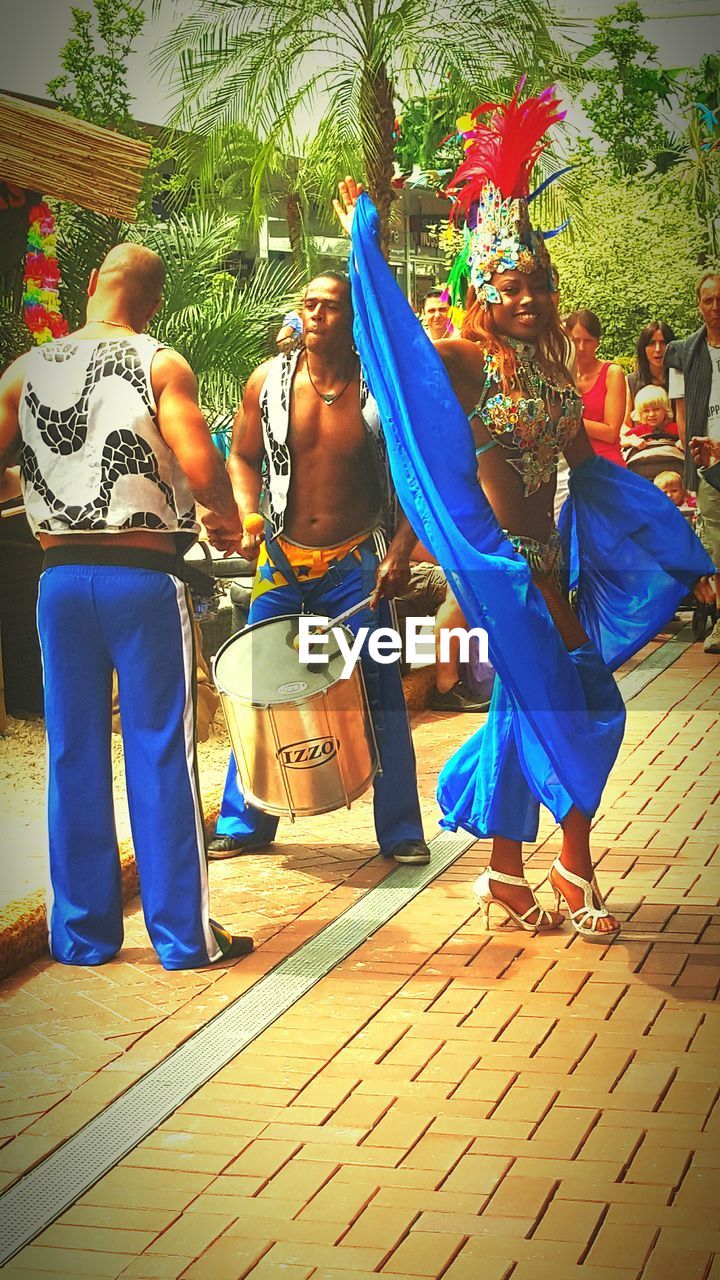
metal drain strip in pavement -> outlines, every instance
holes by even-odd
[[[673,637],[656,648],[631,671],[617,679],[617,683],[626,704],[680,658],[685,651],[693,646],[694,642],[691,626],[686,623]]]
[[[344,959],[399,912],[476,841],[465,832],[443,832],[431,840],[432,863],[426,867],[400,867],[280,963],[65,1142],[0,1196],[0,1266],[6,1262],[55,1220],[143,1140]]]
[[[400,867],[319,932],[283,960],[245,992],[7,1190],[0,1197],[0,1265],[4,1264],[48,1227],[165,1120],[339,964],[398,913],[476,842],[465,832],[443,832],[431,840],[432,862],[425,868]],[[683,631],[661,646],[618,681],[626,702],[675,662],[692,643]]]

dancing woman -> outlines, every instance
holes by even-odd
[[[611,671],[662,626],[685,591],[712,567],[680,516],[670,538],[657,539],[656,527],[668,504],[648,484],[595,456],[582,425],[581,403],[566,374],[547,249],[528,217],[529,176],[548,126],[561,117],[551,90],[538,99],[477,109],[466,144],[466,158],[450,186],[468,220],[463,257],[452,278],[468,275],[472,288],[461,340],[432,348],[416,324],[378,250],[376,211],[350,179],[341,185],[335,212],[352,236],[351,266],[356,344],[381,411],[396,487],[415,530],[441,563],[470,624],[487,627],[491,660],[498,674],[487,724],[459,750],[441,773],[438,795],[446,826],[493,839],[490,864],[474,888],[487,913],[495,903],[520,927],[539,933],[559,926],[563,916],[542,908],[523,875],[522,843],[536,838],[541,801],[563,827],[563,850],[549,873],[559,902],[565,900],[576,932],[591,942],[611,942],[619,932],[618,922],[605,908],[593,871],[589,839],[591,821],[622,739],[625,711]],[[569,509],[560,535],[552,517],[556,466],[563,452],[572,470]],[[627,544],[633,546],[632,606],[618,623],[617,611],[627,584],[615,572],[627,562]],[[611,527],[619,485],[649,491],[631,495],[624,528]],[[655,540],[672,546],[672,563],[657,565]],[[578,612],[567,602],[572,587]]]

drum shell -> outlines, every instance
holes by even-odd
[[[259,701],[250,691],[227,688],[223,675],[223,656],[233,644],[273,622],[289,622],[287,618],[255,624],[227,641],[215,658],[215,677],[225,714],[241,790],[248,801],[268,814],[289,817],[318,815],[348,806],[368,789],[378,769],[378,753],[362,671],[358,663],[348,678],[332,681],[324,688],[305,695],[296,694],[281,701]]]

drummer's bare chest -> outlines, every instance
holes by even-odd
[[[293,389],[291,399],[288,441],[294,462],[301,464],[307,461],[322,461],[325,466],[333,461],[343,469],[349,465],[359,465],[370,458],[367,430],[362,419],[357,386],[350,386],[336,404],[328,405],[311,389],[296,385]]]

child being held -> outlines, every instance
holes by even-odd
[[[685,513],[692,512],[696,506],[696,499],[694,494],[686,490],[683,479],[677,472],[668,470],[660,473],[655,477],[654,483],[656,487],[660,488],[673,503]]]
[[[661,387],[651,384],[640,389],[636,395],[631,417],[634,426],[625,434],[624,445],[634,449],[643,449],[662,440],[667,440],[677,445],[679,441],[678,426],[673,420],[671,403],[665,390]]]

